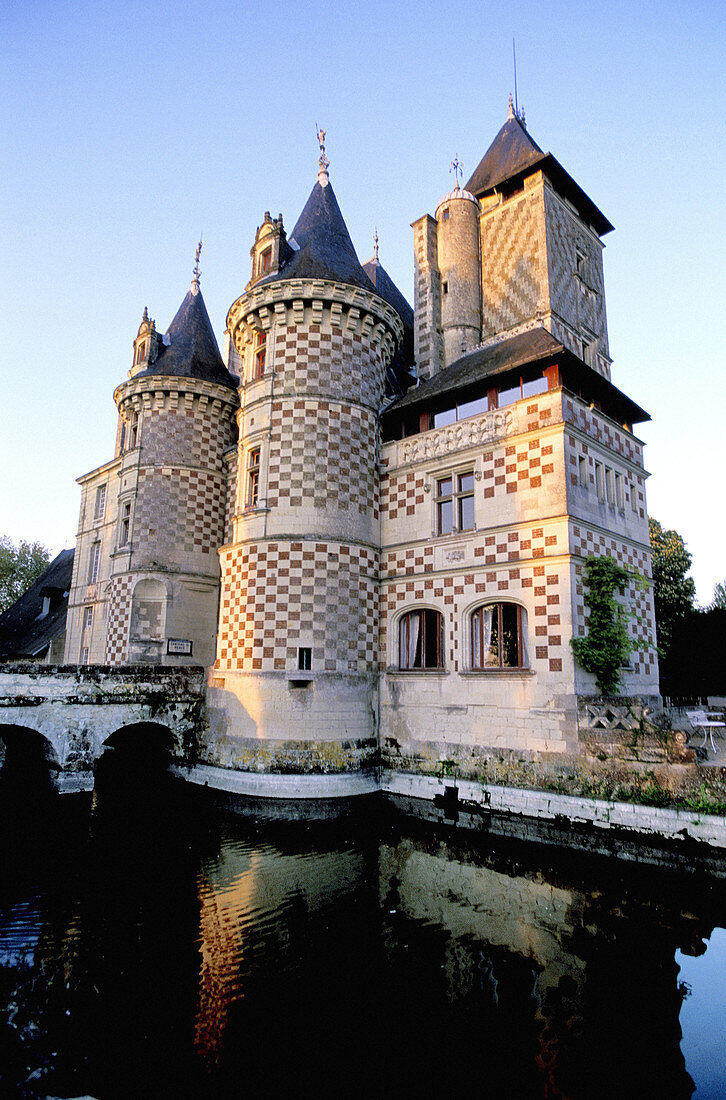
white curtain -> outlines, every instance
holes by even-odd
[[[421,628],[421,612],[413,612],[408,614],[406,618],[407,632],[406,668],[412,668],[416,667],[415,663]]]
[[[491,645],[493,615],[495,608],[491,607],[484,607],[475,612],[473,619],[473,667],[478,668],[486,667]]]

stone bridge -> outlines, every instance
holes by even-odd
[[[54,786],[63,791],[92,790],[94,783],[94,766],[107,748],[119,746],[132,737],[139,757],[138,766],[143,769],[143,745],[148,742],[150,750],[162,747],[177,764],[193,762],[199,728],[204,723],[205,671],[202,667],[173,668],[156,666],[113,667],[109,666],[51,666],[22,663],[1,666],[0,675],[0,736],[7,759],[44,758]]]

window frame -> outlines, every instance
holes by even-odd
[[[424,607],[414,607],[400,614],[396,625],[397,643],[397,671],[408,672],[445,672],[445,622],[443,613],[436,608]],[[412,663],[411,664],[411,626],[415,616],[419,620]],[[435,632],[434,643],[436,664],[427,664],[428,648],[432,644],[430,633],[432,627]],[[415,663],[418,655],[421,664]]]
[[[95,494],[94,517],[94,521],[99,521],[103,519],[105,515],[107,488],[106,484],[97,487]]]
[[[265,373],[267,345],[267,332],[258,332],[255,336],[255,341],[253,355],[253,363],[252,378],[255,380],[263,377]]]
[[[469,671],[486,674],[530,671],[530,665],[526,633],[527,625],[527,613],[522,604],[512,600],[489,600],[474,607],[468,614],[469,662]],[[496,608],[497,624],[497,640],[504,635],[503,611],[504,607],[516,609],[517,647],[517,664],[504,664],[502,658],[502,646],[498,646],[499,653],[498,664],[486,664],[487,648],[484,643],[485,633],[481,619],[483,611]],[[476,636],[476,621],[479,621],[478,644]]]
[[[475,472],[473,467],[442,473],[435,477],[434,508],[434,531],[436,537],[461,534],[472,531],[476,531],[476,509]],[[473,525],[466,527],[462,527],[463,515],[462,507],[464,500],[472,500],[473,516]],[[442,530],[442,505],[451,504],[451,528],[447,530]],[[451,491],[447,493],[442,493],[439,488],[448,480],[451,484]],[[461,482],[466,478],[471,478],[471,489],[462,488]]]
[[[88,579],[87,583],[90,585],[98,583],[100,567],[101,541],[96,539],[91,545],[89,558]]]
[[[259,498],[261,463],[261,446],[257,445],[249,449],[247,453],[246,474],[246,487],[245,508],[255,508],[259,507]]]

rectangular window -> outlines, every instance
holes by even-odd
[[[597,496],[599,501],[602,502],[605,500],[605,469],[601,463],[595,462],[595,475]]]
[[[630,485],[630,499],[631,507],[632,511],[637,513],[638,507],[637,500],[637,496],[635,482],[631,480]]]
[[[617,508],[622,511],[624,508],[624,495],[623,476],[619,473],[615,473],[615,496]]]
[[[433,610],[417,610],[404,614],[399,623],[399,668],[406,670],[419,669],[436,669],[443,668],[444,641],[444,621],[440,613]]]
[[[88,665],[89,661],[89,647],[86,646],[81,649],[81,653],[80,662],[83,665]]]
[[[130,538],[131,504],[131,501],[127,501],[122,505],[121,514],[121,520],[119,536],[119,545],[124,546],[128,545]]]
[[[90,555],[88,577],[88,583],[92,584],[96,583],[98,579],[100,558],[100,553],[101,545],[99,541],[92,544]]]
[[[266,333],[259,333],[256,335],[253,370],[253,378],[259,378],[264,375],[266,359]]]
[[[587,490],[589,486],[588,464],[586,456],[580,456],[578,460],[578,479],[580,486]]]
[[[96,520],[102,519],[105,513],[106,491],[106,486],[104,485],[96,488],[96,494],[94,516]]]
[[[436,533],[440,535],[461,531],[471,530],[475,528],[474,489],[474,476],[472,471],[457,475],[452,475],[439,479],[436,484]]]
[[[607,501],[609,505],[614,506],[616,501],[615,494],[615,486],[614,471],[610,468],[606,467],[605,473],[606,479],[606,491]]]
[[[253,507],[257,505],[259,497],[260,453],[260,447],[249,450],[248,458],[247,487],[247,492],[246,507]]]
[[[259,273],[262,274],[266,273],[271,268],[272,254],[272,249],[268,248],[261,253],[259,261]]]
[[[93,620],[93,608],[89,606],[84,609],[83,622],[83,630],[90,630],[92,626]]]
[[[311,669],[311,655],[312,651],[310,647],[298,647],[298,670],[302,670],[307,671]]]

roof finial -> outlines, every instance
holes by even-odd
[[[377,226],[374,232],[374,260],[377,264],[379,260],[378,245],[379,239],[377,230]]]
[[[323,188],[329,183],[329,177],[328,173],[329,161],[325,153],[325,141],[326,131],[319,129],[316,122],[316,131],[321,153],[318,163],[319,163],[318,181]]]
[[[463,164],[459,159],[457,153],[454,159],[450,164],[450,172],[453,171],[455,175],[455,190],[460,190],[459,179],[459,174],[463,174]]]
[[[200,277],[199,260],[202,247],[202,239],[200,237],[195,254],[195,266],[193,270],[193,276],[191,286],[191,292],[195,295],[200,291]]]
[[[512,93],[510,92],[509,96],[508,115],[508,119],[516,117],[515,114],[514,104],[513,97]]]

